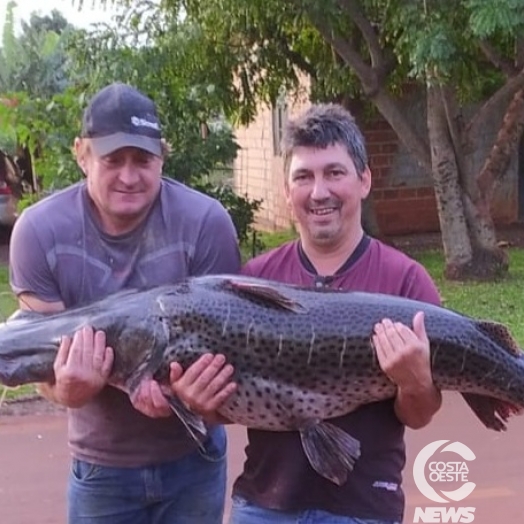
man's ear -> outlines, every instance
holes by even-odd
[[[86,175],[86,145],[82,138],[76,137],[74,141],[73,150],[74,148],[74,154],[77,163],[84,176]]]
[[[362,173],[361,176],[362,185],[361,198],[364,199],[370,194],[372,181],[371,172],[368,165],[366,167]]]
[[[289,206],[287,207],[291,207],[290,189],[289,185],[289,181],[286,174],[284,181],[284,193],[287,205]]]

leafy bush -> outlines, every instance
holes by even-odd
[[[0,104],[0,133],[13,130],[18,142],[27,146],[31,154],[40,185],[40,192],[25,195],[20,204],[21,208],[31,204],[47,192],[67,186],[82,178],[71,151],[74,139],[81,127],[81,117],[88,98],[105,85],[116,80],[132,84],[155,100],[163,126],[163,136],[173,148],[164,165],[164,174],[183,182],[219,200],[231,214],[240,242],[246,242],[251,232],[255,214],[261,203],[236,194],[227,180],[214,180],[214,173],[228,171],[239,149],[232,131],[222,116],[221,95],[215,92],[208,79],[200,77],[201,71],[194,71],[194,41],[190,31],[181,26],[173,33],[162,31],[155,33],[143,45],[137,46],[128,37],[136,28],[122,24],[117,30],[108,26],[93,33],[82,31],[70,31],[64,36],[62,50],[67,53],[67,70],[69,85],[58,93],[47,96],[26,91],[11,93],[8,97],[14,104]]]
[[[228,211],[231,216],[236,229],[240,244],[247,244],[254,231],[253,226],[256,211],[258,211],[262,203],[262,200],[249,199],[247,195],[243,196],[237,195],[229,185],[225,184],[217,185],[202,180],[193,183],[193,187],[198,190],[220,201]]]

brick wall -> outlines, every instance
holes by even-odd
[[[418,174],[409,173],[403,176],[403,170],[410,171],[399,160],[401,147],[395,133],[384,120],[378,120],[363,127],[372,175],[372,188],[378,222],[384,234],[404,234],[422,232],[435,232],[440,230],[436,199],[431,179]],[[516,222],[518,215],[518,204],[516,187],[517,179],[511,173],[517,169],[514,165],[509,171],[510,175],[505,178],[505,182],[496,188],[491,204],[493,220],[500,225]],[[516,164],[516,156],[512,164]]]
[[[281,175],[281,159],[273,154],[272,119],[271,108],[261,108],[256,120],[247,127],[241,127],[236,130],[236,137],[240,147],[234,167],[235,175],[235,188],[240,194],[247,195],[252,199],[263,199],[261,208],[257,215],[257,225],[260,229],[269,230],[287,229],[291,223],[283,192],[283,179]]]
[[[236,138],[241,148],[238,153],[234,166],[235,176],[235,188],[241,194],[247,194],[251,199],[263,199],[261,208],[256,217],[256,226],[260,229],[268,231],[287,229],[292,226],[292,217],[284,193],[284,181],[282,158],[274,155],[273,144],[273,122],[272,109],[262,105],[255,120],[248,126],[243,126],[236,129]],[[303,110],[307,104],[305,93],[299,93],[292,101],[288,101],[288,117],[292,117]]]
[[[426,184],[430,182],[419,178],[409,184],[405,183],[392,184],[391,174],[394,169],[399,146],[396,134],[385,121],[379,120],[363,127],[372,175],[372,195],[374,199],[377,220],[381,229],[384,234],[404,234],[418,232],[433,232],[439,230],[439,221],[433,187]]]
[[[372,189],[379,226],[384,234],[401,234],[439,231],[439,222],[434,192],[430,178],[421,174],[414,165],[413,159],[406,161],[408,155],[400,145],[395,133],[385,121],[379,119],[363,126],[372,174]],[[288,228],[292,225],[292,217],[285,201],[281,158],[273,155],[272,112],[270,108],[261,108],[255,121],[247,127],[238,128],[235,134],[241,147],[235,165],[235,182],[237,191],[250,197],[263,199],[262,208],[258,214],[256,224],[258,228],[270,231]],[[496,190],[492,203],[493,216],[497,224],[507,224],[515,221],[518,214],[517,203],[516,176],[510,177]],[[306,107],[307,102],[302,99],[290,106],[289,114],[292,116]]]

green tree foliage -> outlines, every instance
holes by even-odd
[[[49,16],[41,16],[34,13],[30,16],[29,22],[21,21],[21,35],[16,37],[14,32],[16,6],[16,2],[9,2],[3,29],[3,40],[0,52],[0,93],[24,91],[32,96],[50,97],[55,93],[63,91],[67,85],[66,64],[67,57],[64,48],[67,37],[72,28],[65,18],[55,9]]]
[[[193,67],[195,35],[190,25],[152,15],[151,4],[144,2],[140,9],[126,11],[112,23],[101,24],[91,31],[68,29],[56,13],[47,18],[32,16],[30,24],[24,26],[21,37],[10,39],[11,49],[39,47],[44,54],[43,44],[53,41],[66,58],[56,63],[56,71],[48,60],[47,83],[40,82],[40,69],[32,66],[24,68],[24,82],[11,80],[9,99],[14,103],[0,104],[0,130],[15,129],[18,141],[30,149],[43,192],[60,188],[79,180],[82,175],[71,154],[71,146],[81,127],[81,115],[88,98],[103,86],[116,80],[133,84],[156,100],[163,125],[163,134],[173,149],[165,164],[165,173],[221,200],[232,215],[241,241],[247,240],[254,218],[254,213],[261,203],[236,194],[231,187],[232,163],[238,148],[231,128],[223,117],[221,97],[212,81],[202,75],[202,69]],[[23,205],[27,205],[42,195],[27,195]],[[67,82],[48,82],[54,70],[56,74],[55,80],[66,78]],[[25,88],[28,83],[39,85],[38,89]],[[59,46],[54,38],[62,39]]]
[[[206,66],[209,77],[215,78],[229,116],[248,123],[253,117],[259,102],[273,103],[283,87],[288,91],[298,88],[301,75],[310,82],[310,92],[312,100],[335,100],[360,110],[366,107],[378,112],[387,120],[407,149],[425,171],[433,176],[447,263],[447,274],[451,277],[491,277],[507,271],[507,260],[497,246],[490,205],[493,188],[503,177],[522,131],[524,119],[524,3],[520,0],[341,0],[164,0],[154,5],[155,12],[168,20],[183,19],[192,25],[201,40],[197,60]],[[407,116],[400,96],[414,90],[425,96],[428,134],[420,131]],[[484,131],[493,121],[500,127],[491,148],[479,164],[476,153],[483,148],[480,141]],[[143,5],[144,1],[136,0],[135,6]]]
[[[0,148],[14,156],[27,156],[28,151],[34,160],[33,166],[39,173],[41,181],[56,178],[49,172],[55,170],[60,174],[65,170],[63,164],[70,166],[71,162],[65,159],[71,155],[68,150],[66,157],[59,157],[54,153],[58,148],[63,155],[63,148],[47,147],[56,141],[63,142],[64,138],[56,133],[59,128],[53,118],[48,118],[53,105],[50,101],[54,95],[62,93],[68,87],[67,68],[66,42],[73,28],[58,11],[54,10],[47,16],[42,16],[32,13],[28,22],[22,21],[20,35],[15,35],[16,2],[10,2],[7,7],[7,13],[3,30],[3,41],[0,50],[0,128]],[[28,193],[27,198],[32,201],[39,195]],[[25,163],[30,162],[30,158],[24,158]]]

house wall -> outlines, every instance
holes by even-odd
[[[371,121],[358,121],[365,136],[373,182],[372,189],[378,223],[384,234],[401,234],[440,231],[439,222],[435,197],[430,176],[423,171],[399,142],[395,133],[384,120],[378,118]],[[235,164],[235,183],[238,191],[252,198],[263,199],[262,208],[258,214],[256,224],[258,228],[270,231],[291,227],[292,217],[286,204],[283,189],[283,173],[281,157],[273,155],[273,141],[272,112],[270,108],[261,108],[256,120],[248,126],[237,129],[236,136],[241,148]],[[516,221],[518,216],[518,203],[517,180],[518,163],[516,154],[504,178],[495,191],[492,202],[493,217],[497,224],[508,224]],[[413,97],[404,101],[406,114],[414,127],[426,135],[424,102]],[[481,147],[473,156],[474,165],[480,170],[486,153],[496,134],[499,122],[493,122],[478,139]],[[309,104],[304,98],[289,107],[289,117],[303,110]]]
[[[280,156],[274,155],[273,140],[273,115],[271,107],[261,106],[255,121],[248,126],[238,127],[235,131],[237,142],[241,146],[234,164],[235,182],[235,188],[240,194],[247,195],[252,199],[262,199],[261,208],[257,214],[256,221],[257,228],[268,231],[287,229],[292,226],[292,216],[285,199],[284,188],[283,161]],[[292,117],[299,113],[307,107],[307,97],[303,94],[297,96],[294,100],[288,102],[288,117]]]
[[[406,170],[403,176],[395,177],[398,168],[399,144],[395,133],[385,121],[380,120],[361,126],[366,140],[370,168],[372,173],[372,196],[374,200],[378,224],[384,234],[404,234],[418,232],[431,232],[439,230],[439,222],[434,192],[430,179],[419,173],[415,176],[410,176]]]

